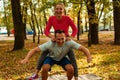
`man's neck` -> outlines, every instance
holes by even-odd
[[[56,44],[60,47],[62,47],[64,45],[62,44]]]

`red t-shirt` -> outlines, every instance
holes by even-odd
[[[46,27],[45,31],[45,35],[48,36],[50,34],[50,30],[53,26],[54,30],[59,30],[60,29],[64,30],[64,31],[67,37],[68,35],[69,37],[69,31],[68,33],[69,27],[70,26],[72,30],[72,32],[71,36],[75,37],[75,36],[77,33],[77,28],[72,20],[67,16],[62,16],[62,19],[60,20],[57,19],[56,16],[51,16],[48,21]]]

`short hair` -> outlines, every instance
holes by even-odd
[[[65,33],[64,30],[56,30],[55,33],[55,38],[57,33],[62,34],[60,33]]]

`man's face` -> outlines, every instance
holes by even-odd
[[[56,33],[56,43],[60,46],[62,46],[65,40],[65,34],[63,33]]]

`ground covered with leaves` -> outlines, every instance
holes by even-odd
[[[80,36],[80,40],[75,40],[79,43],[87,47],[90,51],[93,57],[93,59],[92,63],[87,64],[86,58],[83,53],[79,52],[80,51],[75,50],[75,53],[79,70],[79,74],[82,75],[80,74],[92,73],[97,75],[103,78],[103,80],[120,80],[120,45],[115,45],[113,44],[114,38],[114,32],[99,32],[99,44],[95,45],[93,45],[90,47],[88,47],[87,41],[88,43],[87,37],[87,33],[83,34]],[[25,47],[24,49],[12,52],[10,51],[13,49],[14,41],[10,40],[4,41],[0,41],[0,80],[23,80],[28,76],[29,76],[33,73],[34,73],[37,63],[37,61],[40,55],[40,53],[35,54],[30,60],[28,64],[22,65],[18,62],[23,59],[29,50],[39,45],[40,44],[34,43],[33,44],[31,39],[28,40],[25,40]],[[64,73],[63,69],[60,67],[55,65],[50,73],[51,74],[60,74]],[[41,44],[49,40],[44,37],[42,37],[42,41],[41,39],[40,43]]]

